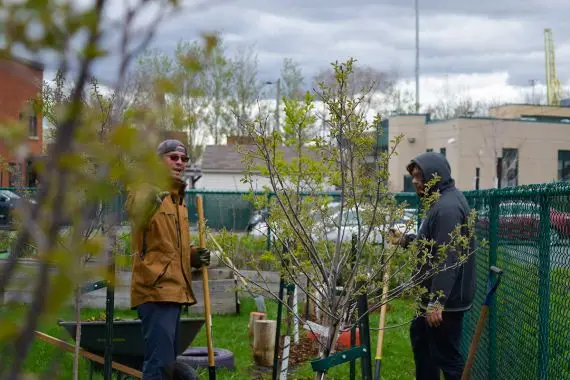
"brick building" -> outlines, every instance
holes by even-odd
[[[0,155],[1,159],[0,174],[0,186],[34,186],[36,181],[36,175],[33,170],[33,160],[42,154],[42,115],[34,111],[29,104],[29,100],[35,98],[41,88],[43,81],[43,65],[39,63],[20,59],[6,59],[0,58],[0,121],[21,120],[23,128],[27,128],[27,137],[28,155],[23,161],[19,161],[10,153],[5,141],[0,141]]]

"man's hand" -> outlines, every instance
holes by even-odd
[[[211,254],[210,250],[206,248],[197,248],[197,252],[201,266],[209,266],[210,262],[210,258]]]
[[[439,326],[443,320],[442,311],[441,307],[434,306],[432,307],[428,307],[428,309],[426,312],[426,319],[429,327],[439,327]]]

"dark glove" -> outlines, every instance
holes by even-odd
[[[209,266],[211,253],[209,249],[205,248],[197,248],[196,252],[198,256],[200,264],[200,266]]]

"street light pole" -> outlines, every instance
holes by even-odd
[[[275,120],[275,131],[279,132],[280,130],[280,120],[279,115],[280,103],[280,99],[281,85],[280,87],[281,80],[279,77],[275,82],[271,81],[266,81],[265,83],[266,85],[270,85],[275,84],[276,86],[276,99]]]
[[[280,131],[280,119],[279,115],[280,105],[280,94],[281,90],[280,85],[280,78],[278,78],[276,84],[277,88],[276,89],[276,104],[275,119],[275,123],[278,134]]]
[[[416,102],[415,107],[416,113],[419,113],[420,106],[419,89],[419,31],[419,3],[418,5],[419,0],[415,0],[415,24],[416,31],[415,39],[416,47],[415,78],[415,92]]]

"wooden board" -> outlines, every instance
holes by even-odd
[[[75,352],[75,346],[64,341],[41,332],[35,331],[36,338],[61,349],[68,352],[73,353]],[[112,368],[123,373],[137,378],[142,380],[142,372],[116,362],[112,362]],[[92,353],[80,348],[79,351],[79,355],[98,363],[104,365],[104,358],[98,355]]]

